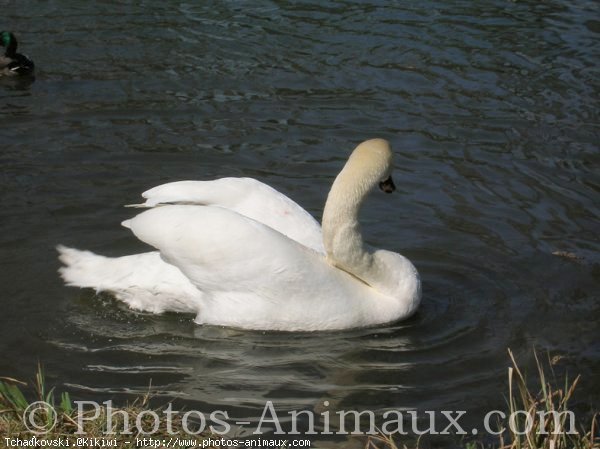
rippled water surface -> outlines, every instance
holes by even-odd
[[[470,423],[480,423],[485,411],[504,406],[508,346],[530,370],[534,344],[563,356],[556,375],[581,373],[580,400],[583,408],[599,401],[600,350],[598,331],[600,314],[599,103],[600,19],[595,1],[508,2],[420,2],[417,7],[389,2],[259,2],[141,2],[135,7],[106,2],[0,1],[0,28],[15,30],[22,49],[38,66],[35,82],[0,82],[1,304],[0,375],[30,379],[39,360],[44,364],[50,381],[82,398],[106,399],[146,391],[150,381],[160,396],[177,398],[200,410],[226,409],[235,419],[257,422],[267,399],[281,410],[321,410],[329,400],[329,410],[468,410]],[[403,253],[415,263],[423,279],[423,302],[418,314],[408,321],[366,330],[297,334],[253,332],[195,325],[190,315],[134,313],[110,298],[62,286],[54,247],[58,242],[114,256],[147,249],[118,224],[133,213],[121,205],[136,202],[144,189],[172,180],[248,176],[264,181],[293,198],[319,219],[330,183],[354,145],[374,135],[390,139],[395,152],[397,194],[372,196],[363,213],[365,239],[371,244]]]

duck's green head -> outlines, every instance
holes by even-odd
[[[12,32],[4,31],[0,31],[0,45],[6,47],[6,56],[12,56],[16,52],[17,46],[17,42],[16,38]]]

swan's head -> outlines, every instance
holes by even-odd
[[[388,140],[376,138],[365,141],[358,145],[352,153],[344,169],[347,175],[352,179],[360,179],[364,181],[369,189],[377,185],[383,192],[390,193],[395,190],[395,186],[391,176],[392,170],[392,162],[393,154]]]

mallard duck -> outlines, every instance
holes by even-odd
[[[0,77],[5,76],[21,76],[34,74],[34,63],[26,56],[16,52],[18,44],[16,37],[12,32],[4,31],[0,31],[0,45],[6,48],[4,55],[0,55]]]

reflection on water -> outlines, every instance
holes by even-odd
[[[3,16],[39,69],[34,84],[0,83],[2,274],[1,374],[29,379],[38,360],[45,364],[50,380],[71,387],[75,396],[104,398],[145,391],[150,381],[160,394],[211,410],[224,406],[236,418],[257,422],[266,400],[273,400],[280,410],[318,410],[328,400],[332,409],[371,409],[468,410],[474,423],[491,407],[502,407],[508,346],[530,367],[532,345],[541,345],[566,356],[564,364],[583,374],[582,398],[599,397],[598,386],[591,381],[600,371],[597,329],[599,317],[598,198],[598,18],[592,2],[501,2],[449,4],[431,1],[411,7],[362,2],[245,5],[225,2],[214,4],[144,2],[138,6],[52,1],[40,4],[24,1],[3,6]],[[423,305],[416,316],[407,321],[373,329],[307,334],[250,332],[193,325],[191,316],[137,314],[106,297],[62,287],[53,246],[62,243],[115,256],[145,249],[118,224],[132,213],[120,205],[135,202],[144,189],[174,179],[210,179],[223,176],[253,176],[286,193],[319,218],[331,181],[356,143],[376,135],[389,139],[395,148],[398,192],[392,196],[372,196],[363,213],[364,232],[369,244],[402,252],[414,262],[423,277]],[[555,251],[573,252],[580,260],[554,255]]]

